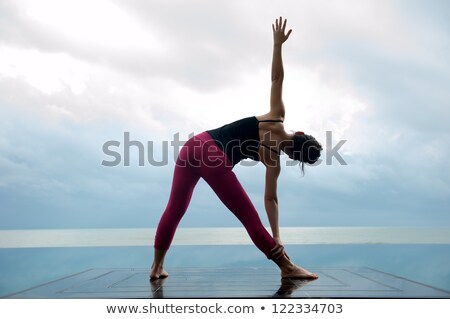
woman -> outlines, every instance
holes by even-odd
[[[189,139],[183,146],[177,158],[169,201],[157,228],[154,247],[154,260],[150,274],[152,280],[169,276],[163,265],[165,255],[170,246],[177,227],[189,204],[194,188],[200,177],[206,181],[225,205],[241,221],[255,245],[269,258],[279,266],[282,278],[318,279],[318,276],[292,263],[285,252],[280,238],[278,222],[277,179],[280,173],[280,151],[284,152],[292,159],[302,161],[302,171],[304,163],[314,164],[319,157],[322,147],[313,137],[302,132],[288,133],[284,130],[283,122],[285,117],[285,111],[282,99],[282,85],[284,74],[282,60],[282,45],[288,38],[292,30],[285,33],[286,21],[280,18],[272,25],[274,40],[272,68],[272,81],[270,103],[270,111],[263,115],[244,118],[215,129],[202,132]],[[235,164],[246,158],[261,161],[266,167],[264,202],[272,232],[272,237],[264,227],[254,206],[232,170]]]

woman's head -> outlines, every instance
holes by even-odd
[[[295,160],[302,162],[302,171],[304,171],[304,163],[310,164],[314,164],[319,158],[321,154],[322,148],[321,144],[312,136],[299,131],[294,133],[293,140],[293,145],[290,152],[289,157]]]

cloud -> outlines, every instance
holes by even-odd
[[[281,225],[411,225],[448,223],[447,209],[450,192],[450,174],[446,160],[449,154],[450,138],[447,127],[449,116],[449,23],[443,14],[449,5],[444,1],[426,5],[422,2],[358,1],[345,2],[265,1],[232,2],[226,1],[153,1],[133,0],[128,2],[110,1],[16,1],[1,3],[0,40],[0,188],[2,228],[154,226],[168,199],[173,167],[102,167],[102,144],[109,140],[123,141],[123,132],[129,131],[133,139],[153,142],[159,146],[179,131],[182,140],[190,133],[216,127],[244,116],[263,114],[269,110],[271,47],[271,24],[278,13],[289,18],[289,24],[294,30],[284,49],[285,76],[284,99],[287,110],[286,129],[308,131],[326,145],[325,131],[333,131],[333,146],[341,139],[347,140],[340,152],[348,165],[309,167],[303,179],[297,167],[284,167],[279,185]],[[236,225],[236,221],[205,183],[199,183],[183,226]],[[262,198],[264,168],[259,164],[255,167],[235,167],[236,173],[264,219]],[[137,155],[134,151],[131,163],[137,163]],[[217,218],[208,218],[213,210]]]

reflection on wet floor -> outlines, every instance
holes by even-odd
[[[316,268],[311,270],[320,275],[319,279],[310,281],[291,279],[281,279],[279,272],[276,268],[254,267],[240,268],[169,268],[169,277],[152,281],[148,277],[148,269],[92,269],[8,296],[10,298],[236,298],[308,298],[312,297],[333,298],[450,298],[450,292],[432,287],[386,273],[365,267]]]
[[[279,287],[272,296],[269,295],[261,297],[283,298],[287,298],[291,297],[292,293],[296,290],[307,285],[313,281],[307,280],[291,279],[285,278],[280,279],[281,283]],[[167,298],[171,296],[169,292],[169,296],[164,294],[164,286],[165,282],[169,279],[167,276],[166,278],[158,279],[150,282],[152,294],[152,298]],[[251,295],[243,295],[243,297],[254,297]],[[230,297],[229,293],[223,296]],[[233,297],[240,297],[238,296],[230,296]],[[186,297],[192,297],[187,295],[186,295]]]

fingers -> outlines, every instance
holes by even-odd
[[[276,21],[275,26],[277,31],[281,29],[282,27],[282,18],[281,15],[279,19],[276,19]],[[286,20],[283,27],[283,29],[284,29],[286,22]]]
[[[275,21],[275,24],[276,25],[272,24],[272,28],[274,32],[277,31],[282,30],[284,34],[286,28],[287,20],[288,19],[284,19],[284,22],[283,19],[281,16]],[[289,34],[291,31],[290,29]]]
[[[269,251],[272,253],[274,253],[283,248],[283,246],[278,244],[277,244]]]
[[[277,245],[273,248],[271,250],[272,257],[276,259],[284,255],[285,254],[284,250],[284,246],[279,244],[275,244]]]
[[[286,40],[288,38],[292,31],[292,29],[290,29],[286,35]]]
[[[273,254],[273,258],[277,259],[283,256],[284,254],[284,250],[282,247],[280,248],[275,252]]]
[[[281,251],[276,250],[278,251],[275,251],[271,252],[271,254],[273,259],[277,259],[281,257],[282,256],[280,252]]]

